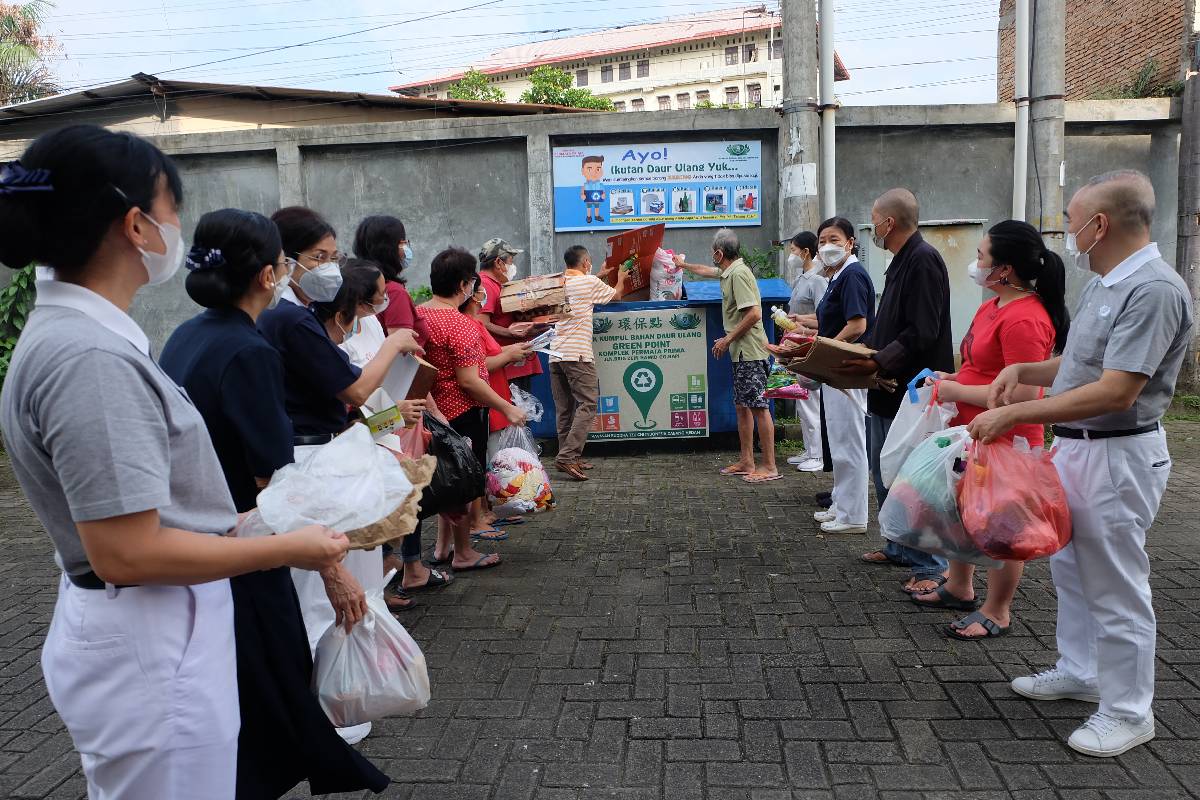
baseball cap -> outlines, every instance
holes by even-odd
[[[523,253],[524,250],[512,247],[511,245],[501,238],[492,238],[483,244],[479,252],[479,260],[484,261],[504,256],[514,256]]]

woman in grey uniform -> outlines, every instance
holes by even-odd
[[[228,536],[238,518],[203,419],[181,389],[150,359],[148,338],[127,313],[139,287],[169,281],[183,258],[177,208],[182,194],[178,173],[168,158],[143,139],[93,126],[71,126],[39,137],[18,161],[0,166],[0,262],[14,269],[35,261],[50,268],[54,278],[38,282],[38,300],[13,355],[0,405],[0,424],[17,479],[52,541],[64,576],[41,658],[47,689],[79,752],[92,800],[213,800],[234,797],[239,721],[232,605],[228,577],[286,565],[318,570],[340,560],[348,547],[344,536],[316,526],[278,536],[244,539]]]

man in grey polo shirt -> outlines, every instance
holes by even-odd
[[[1073,541],[1050,560],[1058,601],[1058,661],[1054,669],[1012,681],[1013,691],[1036,700],[1073,699],[1099,703],[1099,709],[1068,739],[1071,748],[1092,756],[1115,756],[1154,737],[1153,699],[1156,621],[1152,608],[1145,534],[1157,513],[1172,464],[1160,420],[1168,407],[1194,325],[1189,290],[1149,238],[1155,202],[1150,180],[1136,171],[1120,171],[1097,176],[1075,194],[1068,207],[1068,251],[1074,254],[1076,267],[1096,273],[1081,295],[1063,356],[1045,362],[1009,366],[992,383],[988,410],[969,425],[973,437],[987,442],[1020,423],[1052,423],[1058,446],[1055,463],[1065,488],[1073,520]],[[1045,399],[1010,403],[1017,384],[1052,387]]]

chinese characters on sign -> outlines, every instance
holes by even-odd
[[[599,413],[589,436],[589,440],[704,437],[708,435],[707,338],[704,315],[687,309],[668,309],[656,311],[597,312],[593,319],[594,344],[600,391]]]

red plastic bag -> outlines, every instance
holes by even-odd
[[[1072,525],[1066,494],[1052,460],[1052,452],[1039,448],[1031,450],[1023,438],[1012,442],[974,443],[970,450],[965,474],[958,487],[958,504],[964,527],[979,549],[989,556],[1002,560],[1025,561],[1046,557],[1062,549],[1071,539]]]

